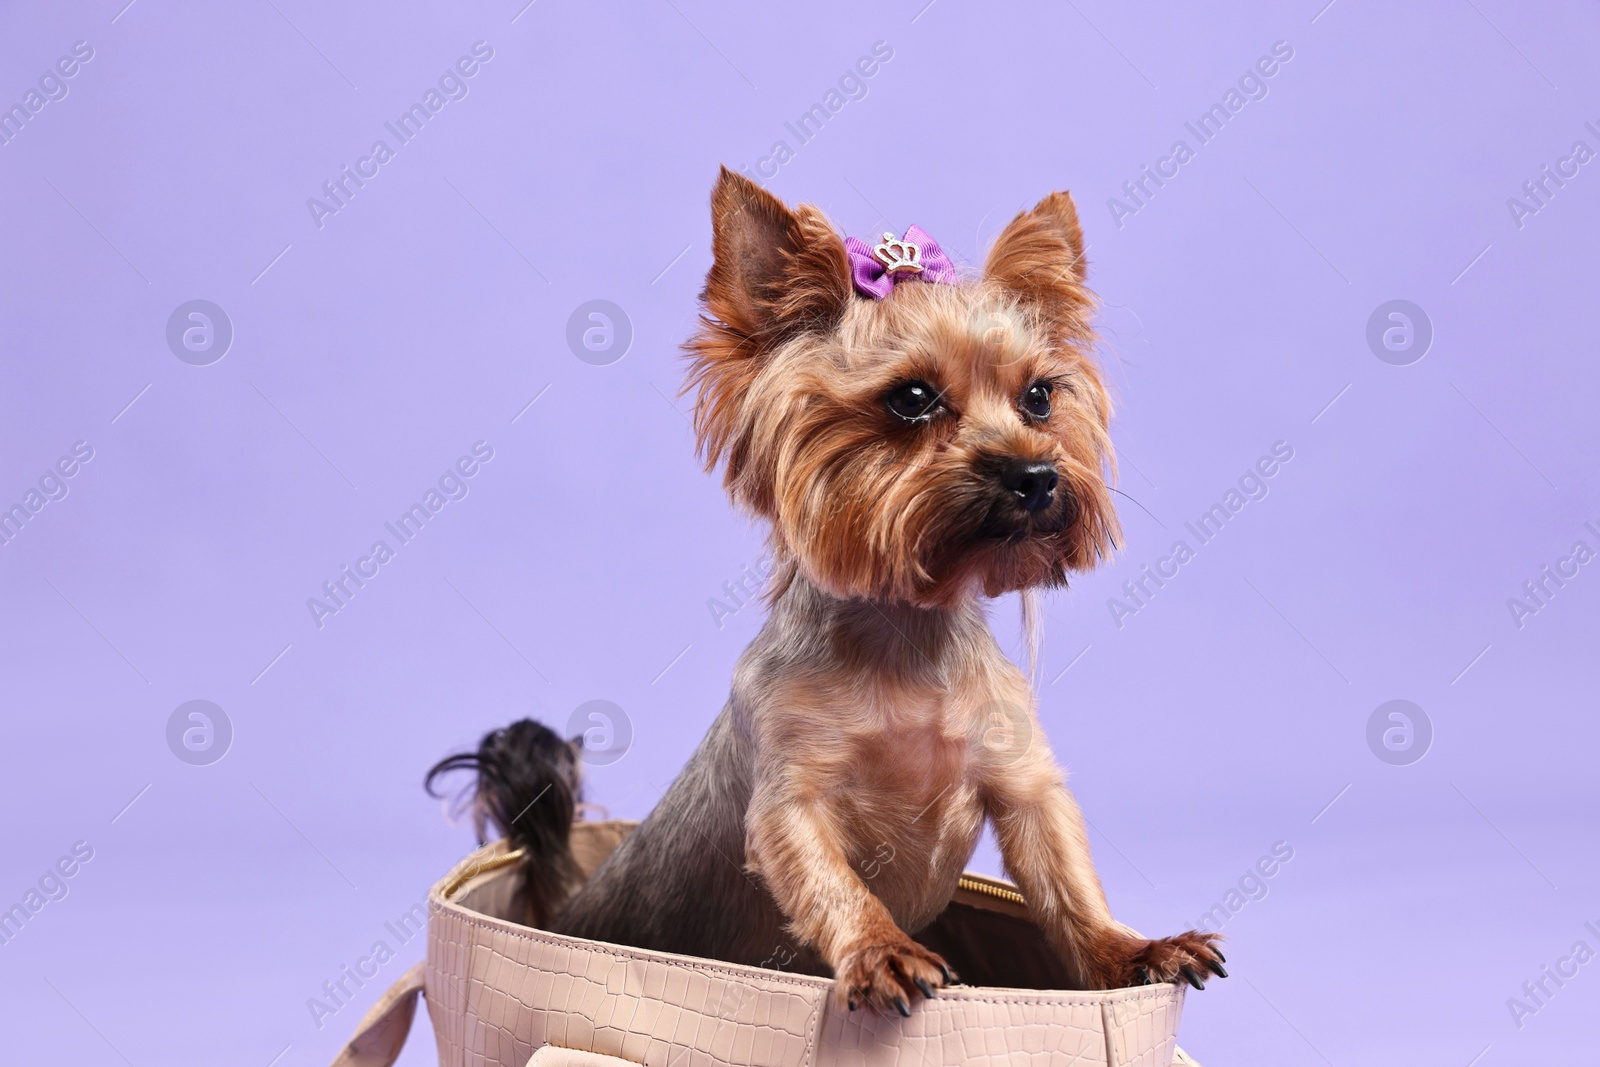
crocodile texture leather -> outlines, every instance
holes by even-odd
[[[539,931],[494,917],[506,895],[507,871],[494,866],[504,847],[496,842],[468,857],[430,893],[430,934],[425,991],[442,1067],[523,1067],[545,1045],[594,1053],[652,1067],[1168,1067],[1173,1059],[1184,990],[1173,984],[1110,991],[1048,992],[956,986],[917,1006],[910,1019],[837,1009],[829,980],[576,939]],[[598,1057],[570,1067],[596,1067]]]

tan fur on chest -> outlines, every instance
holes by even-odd
[[[804,617],[779,633],[809,632],[813,639],[781,649],[758,650],[736,689],[736,706],[746,709],[757,756],[756,776],[774,802],[814,806],[829,826],[817,845],[829,839],[902,928],[914,931],[929,923],[948,902],[981,832],[988,775],[993,774],[993,709],[1002,703],[1031,716],[1030,697],[1022,675],[998,650],[979,620],[959,620],[955,628],[912,646],[914,622],[872,617],[870,632],[857,629],[850,621],[815,617],[804,598],[790,610]],[[760,870],[761,843],[753,841],[752,866]]]

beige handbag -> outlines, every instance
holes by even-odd
[[[916,1006],[910,1019],[835,1008],[831,980],[559,936],[509,921],[517,855],[498,842],[474,851],[430,891],[428,956],[399,979],[362,1020],[333,1067],[392,1067],[411,1028],[418,991],[426,996],[442,1067],[948,1067],[1004,1064],[1016,1067],[1161,1067],[1194,1063],[1174,1046],[1185,990],[1174,983],[1108,991],[1050,992],[1062,968],[1027,918],[1016,888],[992,879],[966,875],[949,910],[918,939],[941,953],[967,981],[1005,980],[1013,989],[960,984]],[[599,822],[574,826],[572,849],[586,877],[635,824]]]

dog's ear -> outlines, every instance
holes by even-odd
[[[1086,277],[1082,231],[1073,199],[1067,191],[1051,192],[1032,209],[1018,214],[995,240],[984,266],[984,280],[1017,297],[1023,304],[1036,310],[1058,336],[1077,337],[1087,331],[1086,314],[1092,307],[1094,300],[1084,285]]]
[[[710,466],[737,447],[737,412],[759,369],[762,355],[776,345],[807,331],[825,332],[835,327],[853,295],[850,268],[842,239],[817,208],[805,204],[793,210],[752,181],[723,167],[712,194],[713,260],[701,298],[704,311],[701,331],[686,346],[692,363],[688,388],[699,387],[694,424],[702,453]]]
[[[763,346],[780,341],[798,331],[832,329],[851,296],[850,267],[842,239],[817,209],[806,204],[793,211],[752,181],[723,167],[712,195],[713,261],[702,296],[707,312],[729,328]]]

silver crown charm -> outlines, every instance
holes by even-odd
[[[895,238],[892,233],[885,232],[883,242],[873,248],[873,256],[884,265],[887,274],[893,277],[921,273],[924,269],[920,262],[920,250],[916,244]]]

